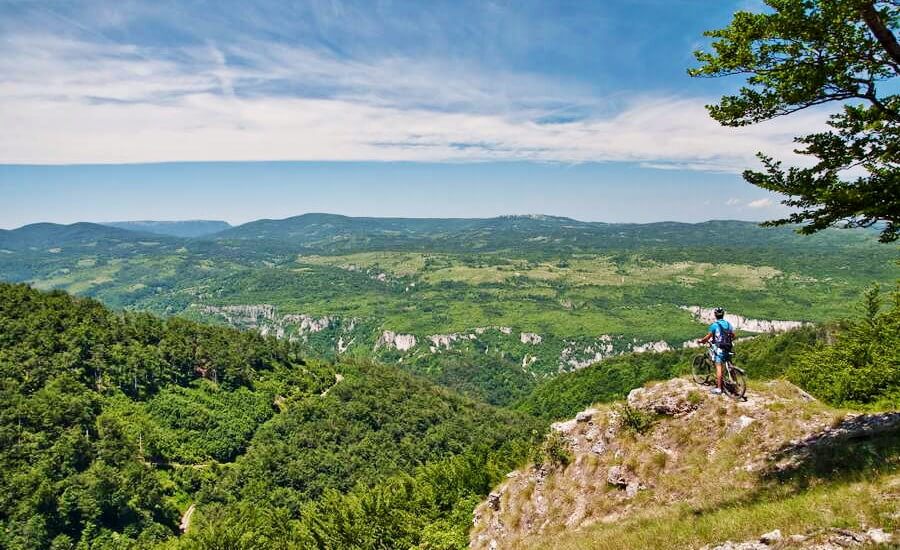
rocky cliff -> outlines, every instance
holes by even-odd
[[[647,547],[696,548],[704,547],[745,548],[726,541],[726,532],[705,531],[690,524],[702,515],[774,499],[801,498],[812,483],[826,483],[844,469],[858,468],[854,456],[882,456],[897,466],[900,447],[900,413],[858,414],[833,410],[787,382],[777,381],[753,388],[744,402],[710,394],[686,379],[676,379],[632,391],[624,403],[591,407],[570,420],[553,424],[541,463],[512,473],[475,511],[470,547],[480,549],[525,548],[601,548],[636,547],[634,540],[646,540]],[[862,480],[858,491],[872,491],[863,501],[882,499],[882,504],[853,517],[860,543],[876,540],[866,534],[871,528],[877,540],[890,540],[890,532],[883,531],[900,521],[900,478],[895,467],[888,476],[869,482],[855,470],[848,479]],[[747,525],[731,526],[737,534],[745,528],[754,538],[744,542],[760,545],[759,534],[781,527],[785,533],[784,540],[765,548],[788,548],[788,535],[796,535],[792,543],[825,544],[824,527],[849,527],[812,519],[798,521],[791,515],[800,513],[788,507],[782,516],[770,511],[767,518],[752,517]],[[680,532],[672,526],[671,545],[653,522],[688,522]],[[648,529],[657,535],[636,536],[634,529]],[[753,531],[755,522],[764,522],[764,530]]]

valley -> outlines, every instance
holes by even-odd
[[[810,239],[741,222],[615,226],[536,216],[473,220],[403,220],[307,215],[285,220],[254,222],[195,239],[83,223],[65,227],[46,223],[0,233],[0,278],[28,284],[0,284],[0,371],[3,377],[4,486],[12,498],[0,501],[5,520],[0,546],[29,549],[29,540],[61,548],[85,540],[100,548],[212,549],[240,537],[242,548],[375,548],[385,545],[426,549],[568,544],[575,548],[609,535],[633,544],[627,533],[603,528],[612,516],[626,526],[655,514],[645,488],[633,496],[646,512],[637,514],[613,485],[568,478],[598,471],[596,435],[568,437],[577,455],[572,467],[552,463],[568,452],[549,427],[590,407],[617,415],[615,402],[651,381],[677,379],[689,371],[696,343],[712,319],[711,306],[723,304],[738,334],[737,354],[759,395],[789,391],[770,379],[786,378],[835,405],[880,410],[897,406],[896,308],[877,315],[871,282],[889,284],[899,276],[892,249],[876,243],[871,231],[831,230]],[[604,468],[631,464],[646,487],[674,495],[678,490],[646,476],[668,472],[685,482],[700,459],[665,438],[666,460],[636,436],[624,434],[619,450],[638,449],[637,458],[600,456]],[[893,439],[873,451],[883,463],[866,467],[868,477],[893,483],[896,444]],[[841,414],[816,402],[796,408],[802,424],[807,413],[837,423]],[[836,323],[866,291],[870,320]],[[850,502],[883,497],[865,484],[863,497],[848,497],[826,476],[824,491]],[[759,425],[774,423],[781,398],[772,396],[772,408],[752,410]],[[857,352],[870,322],[887,337]],[[698,485],[695,506],[726,507]],[[725,249],[703,241],[726,229],[735,244]],[[754,520],[730,533],[746,537],[769,523]],[[717,541],[711,534],[679,534],[688,545]],[[808,530],[818,524],[794,521],[786,511],[776,522]],[[660,509],[657,521],[680,528],[681,517]],[[816,496],[795,489],[802,506],[818,506]],[[738,452],[750,443],[740,437],[727,447]],[[891,529],[881,510],[867,517]],[[716,468],[732,468],[730,450]],[[739,478],[751,488],[761,484],[747,476]]]
[[[590,223],[548,216],[511,216],[487,219],[423,219],[353,218],[323,214],[309,214],[282,220],[262,220],[192,239],[89,224],[32,226],[0,233],[0,278],[95,297],[113,308],[150,312],[254,330],[298,342],[312,356],[333,360],[342,355],[394,363],[472,397],[506,405],[542,380],[621,353],[680,348],[703,334],[709,315],[700,320],[700,309],[721,305],[738,316],[758,321],[738,325],[744,336],[833,319],[871,282],[889,283],[900,274],[889,248],[877,244],[874,232],[833,229],[812,237],[797,236],[791,229],[762,229],[748,222],[664,223],[642,225]],[[728,246],[721,246],[717,234],[728,234]]]

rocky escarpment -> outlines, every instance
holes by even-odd
[[[842,550],[848,548],[866,547],[871,548],[896,548],[894,535],[880,528],[871,528],[864,531],[857,531],[840,528],[817,529],[815,531],[785,535],[779,529],[763,534],[757,539],[740,542],[727,541],[721,544],[703,546],[703,550],[775,550],[798,549],[821,550]]]
[[[801,321],[773,320],[752,319],[730,313],[726,313],[725,318],[736,330],[755,333],[764,333],[781,332],[801,327],[807,324]],[[681,308],[691,312],[695,319],[704,323],[711,323],[715,321],[714,308],[705,308],[698,306],[684,306]]]
[[[479,549],[523,548],[540,539],[545,547],[557,534],[568,533],[592,526],[617,525],[675,505],[702,510],[716,507],[717,503],[759,493],[772,483],[787,483],[816,460],[839,449],[900,432],[900,413],[870,414],[845,414],[828,408],[786,381],[775,381],[749,393],[745,402],[710,394],[686,379],[677,379],[631,391],[625,403],[591,407],[570,420],[553,424],[548,442],[563,447],[537,465],[511,473],[475,511],[469,547]],[[896,496],[900,500],[900,478]]]
[[[602,334],[596,337],[562,338],[558,335],[516,330],[508,326],[483,326],[453,333],[417,334],[399,332],[388,327],[376,326],[377,320],[369,319],[343,318],[333,315],[281,314],[275,306],[264,304],[230,305],[220,306],[197,304],[192,308],[199,314],[216,318],[238,328],[257,330],[262,334],[293,340],[310,341],[314,335],[317,346],[337,354],[345,353],[352,347],[363,347],[376,354],[401,352],[400,362],[413,355],[449,353],[496,353],[521,364],[522,369],[535,375],[547,375],[581,369],[611,357],[627,353],[657,353],[685,347],[697,347],[696,340],[681,343],[662,340],[648,341],[617,334]],[[749,319],[730,313],[727,317],[738,329],[753,332],[777,332],[800,326],[802,322]],[[696,307],[687,308],[699,321],[708,322],[713,310]],[[698,327],[698,335],[704,327]]]
[[[394,349],[401,351],[407,351],[413,348],[417,343],[417,338],[411,334],[399,334],[392,331],[384,331],[376,342],[375,346],[375,350],[378,350],[379,348]]]

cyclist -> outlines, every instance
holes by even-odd
[[[708,334],[697,342],[700,344],[705,344],[711,340],[713,340],[714,345],[710,352],[710,356],[714,360],[716,367],[716,377],[717,387],[710,391],[715,394],[722,394],[723,382],[723,363],[729,359],[731,354],[734,337],[733,327],[728,321],[724,319],[725,312],[723,308],[718,307],[713,311],[716,319],[710,326]]]

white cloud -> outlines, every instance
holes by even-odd
[[[748,207],[753,208],[767,208],[773,206],[774,202],[769,198],[763,198],[758,200],[750,201],[747,205]]]
[[[736,198],[730,198],[725,201],[725,205],[730,206],[735,206],[740,205],[742,201],[740,199]]]
[[[371,62],[344,58],[306,48],[254,42],[160,51],[128,45],[111,45],[33,35],[8,36],[0,50],[0,125],[8,130],[0,134],[0,163],[66,164],[71,163],[122,163],[201,160],[313,160],[444,161],[524,160],[556,162],[631,161],[658,168],[736,172],[757,164],[753,154],[761,149],[783,158],[792,156],[792,136],[822,126],[822,113],[805,113],[747,128],[723,128],[709,118],[703,106],[710,98],[639,97],[626,101],[596,97],[580,87],[527,74],[498,73],[444,60],[382,58]]]

